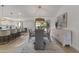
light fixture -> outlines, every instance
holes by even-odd
[[[11,15],[13,15],[13,12],[10,12]]]
[[[4,5],[1,5],[1,7],[4,7]]]
[[[21,22],[18,23],[19,29],[21,26]]]
[[[39,9],[43,7],[42,6],[38,6]]]
[[[22,13],[20,12],[18,13],[18,17],[19,19],[17,20],[21,19]]]

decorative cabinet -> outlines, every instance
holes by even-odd
[[[54,33],[53,33],[56,40],[58,41],[64,46],[68,45],[71,46],[72,34],[72,32],[68,30],[60,29],[55,29]]]

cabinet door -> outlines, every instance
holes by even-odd
[[[64,36],[64,40],[65,44],[67,44],[71,45],[71,31],[66,31]]]

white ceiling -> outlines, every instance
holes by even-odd
[[[41,5],[41,8],[38,8],[38,5],[5,5],[3,9],[3,16],[6,17],[15,18],[15,19],[19,18],[23,19],[27,18],[38,17],[42,16],[43,17],[55,17],[57,13],[57,12],[61,6],[59,5]],[[0,16],[2,16],[2,13],[1,15],[2,11],[2,7],[0,7]]]

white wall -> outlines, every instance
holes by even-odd
[[[58,12],[57,15],[58,16],[66,12],[68,13],[67,26],[68,29],[73,31],[71,32],[73,33],[72,36],[72,46],[78,50],[79,50],[79,6],[75,5],[77,6],[71,5],[73,6],[67,6],[69,5],[65,6],[62,6]]]

